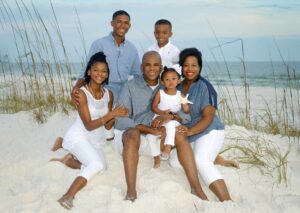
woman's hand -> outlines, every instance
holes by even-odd
[[[181,125],[177,127],[176,128],[176,133],[177,133],[188,136],[188,128],[186,126],[182,125]]]

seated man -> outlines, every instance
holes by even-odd
[[[151,155],[151,147],[144,134],[151,134],[164,137],[165,132],[164,128],[155,128],[151,127],[151,122],[153,118],[154,114],[151,110],[151,103],[154,95],[159,87],[159,76],[162,69],[161,59],[158,53],[154,51],[144,53],[141,66],[143,76],[136,76],[131,80],[125,84],[120,93],[117,105],[121,104],[129,110],[129,117],[119,118],[116,119],[115,128],[121,131],[116,131],[115,144],[118,151],[123,154],[123,159],[127,188],[127,193],[125,199],[133,201],[137,198],[136,185],[137,168],[139,156],[139,153]],[[175,141],[175,145],[179,160],[187,176],[191,188],[191,192],[202,199],[207,200],[207,198],[202,189],[198,178],[198,174],[193,153],[189,143],[181,134],[176,134]],[[155,126],[161,126],[157,123],[164,123],[173,119],[180,120],[179,116],[172,114],[157,117],[153,122]]]

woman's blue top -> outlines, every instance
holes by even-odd
[[[210,105],[216,108],[217,110],[217,94],[211,83],[206,80],[205,78],[201,77],[199,79],[192,83],[188,91],[189,96],[188,99],[194,104],[189,104],[190,108],[191,121],[185,124],[189,128],[193,126],[199,122],[202,118],[202,111],[205,107]],[[203,131],[197,134],[190,136],[189,137],[189,141],[192,142],[196,141],[196,140],[204,135],[209,133],[212,130],[224,130],[224,126],[217,115],[215,115],[213,120],[209,126]],[[178,90],[182,91],[183,93],[183,88],[181,83],[179,86],[178,84]]]

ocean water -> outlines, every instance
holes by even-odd
[[[229,85],[240,86],[244,84],[246,76],[246,81],[249,86],[274,87],[274,86],[283,88],[291,85],[296,88],[300,88],[300,61],[296,62],[288,62],[286,65],[282,62],[245,62],[245,70],[241,62],[227,62],[226,64],[223,62],[208,62],[203,64],[202,75],[207,78],[215,85]]]
[[[285,64],[282,62],[272,62],[245,62],[245,70],[241,62],[204,62],[201,75],[210,80],[213,85],[226,85],[243,86],[246,78],[246,81],[249,86],[270,87],[274,87],[274,86],[282,88],[290,86],[299,89],[300,87],[300,61],[294,62],[288,62]],[[9,64],[0,62],[0,77],[4,75],[9,78],[11,69],[15,75],[16,74],[21,73],[18,64]],[[82,67],[81,63],[71,63],[71,74],[73,81],[78,76]],[[24,65],[24,72],[28,75],[33,75],[33,68],[29,65]],[[57,70],[55,64],[51,64],[51,68],[53,75],[57,74]],[[37,68],[39,73],[42,73],[42,69],[47,70],[42,64],[38,64]],[[59,64],[65,74],[66,70],[64,64]]]

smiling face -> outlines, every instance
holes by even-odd
[[[155,30],[154,35],[157,41],[158,46],[161,47],[165,46],[169,41],[169,39],[172,35],[171,28],[168,24],[158,24],[156,25],[155,26]]]
[[[92,65],[91,67],[88,71],[88,75],[90,75],[90,82],[92,83],[99,84],[99,85],[106,81],[106,80],[108,77],[108,69],[106,64],[101,62],[97,62],[93,64]]]
[[[117,15],[114,20],[111,21],[111,25],[113,28],[113,35],[119,38],[124,38],[126,34],[130,28],[131,24],[130,23],[130,18],[126,15]]]
[[[141,69],[143,73],[144,78],[148,85],[152,86],[157,84],[161,70],[162,70],[161,59],[158,53],[151,51],[153,52],[148,52],[144,55],[141,67]]]
[[[185,77],[186,79],[191,80],[195,80],[199,77],[200,73],[200,71],[201,67],[199,66],[197,58],[194,56],[188,56],[185,60],[182,67],[182,73]]]

